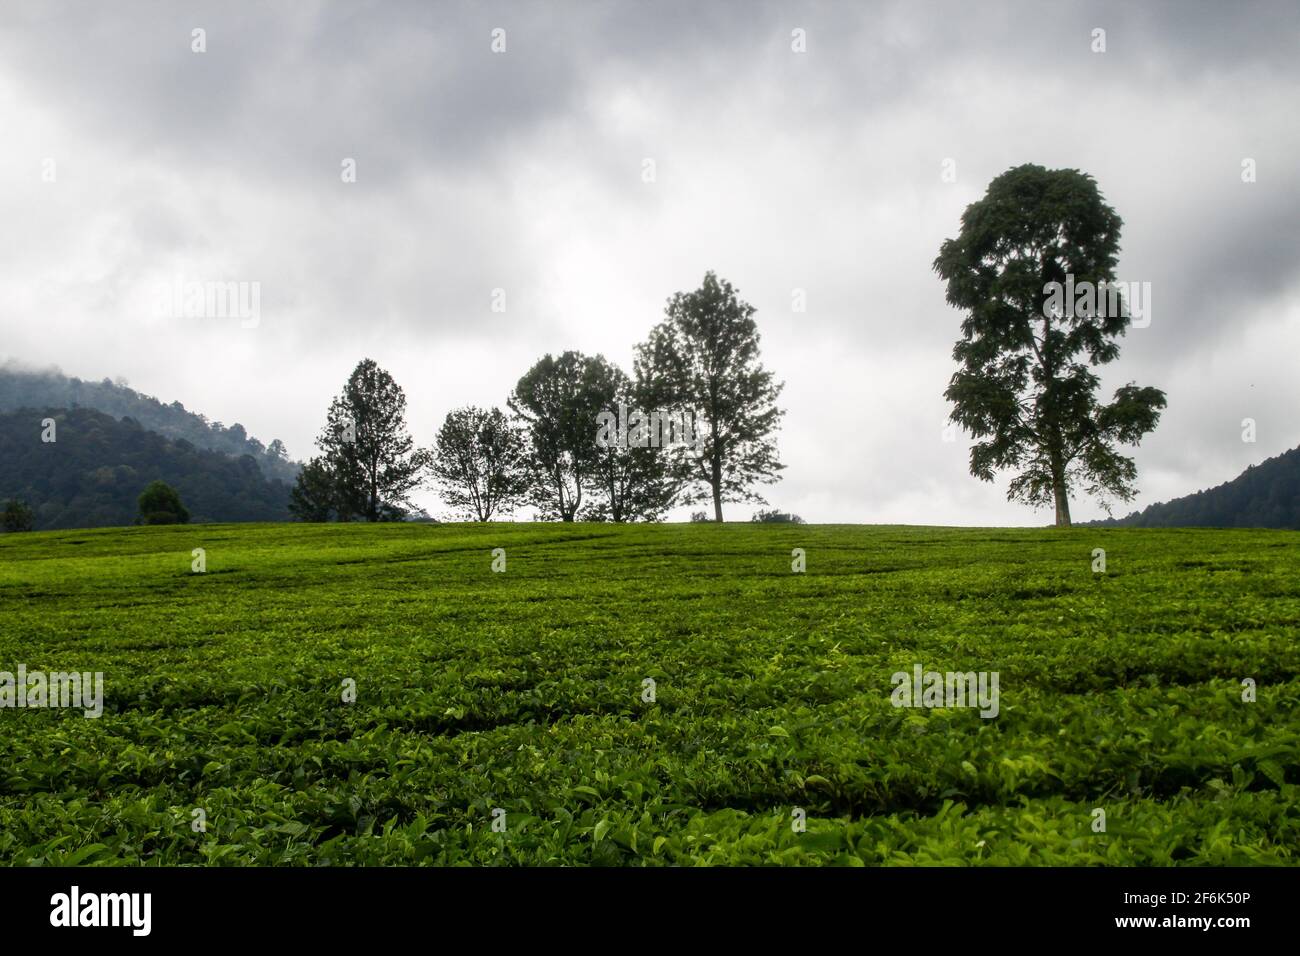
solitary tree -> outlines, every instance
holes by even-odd
[[[419,483],[426,456],[415,448],[405,423],[406,401],[404,393],[389,374],[370,359],[363,359],[355,368],[341,394],[331,403],[326,425],[317,442],[334,477],[338,508],[342,513],[358,516],[369,522],[399,519],[410,505],[409,494]]]
[[[525,466],[526,446],[521,432],[499,408],[488,409],[468,406],[449,412],[435,439],[428,469],[438,484],[441,497],[447,504],[472,520],[487,522],[496,514],[509,512],[520,502],[529,487],[529,475]]]
[[[529,448],[528,464],[531,475],[531,499],[541,515],[572,522],[582,505],[584,491],[591,481],[597,455],[597,415],[610,407],[615,397],[602,370],[603,359],[589,357],[575,351],[566,351],[557,358],[547,354],[522,376],[508,400],[509,407],[525,425]]]
[[[140,495],[138,499],[139,518],[138,523],[149,525],[172,524],[183,524],[188,522],[189,514],[176,491],[166,483],[156,480],[149,484]]]
[[[714,520],[721,523],[723,502],[766,502],[751,486],[776,482],[784,465],[779,462],[774,438],[783,411],[774,404],[783,387],[759,361],[759,337],[751,306],[740,299],[732,286],[709,271],[697,291],[675,294],[668,302],[665,320],[653,329],[647,341],[637,348],[636,375],[645,385],[648,400],[657,405],[682,407],[696,417],[696,428],[703,427],[702,455],[681,460],[682,476],[688,481],[683,502],[713,500]]]
[[[1109,509],[1107,498],[1129,501],[1135,494],[1136,465],[1116,451],[1116,444],[1136,445],[1157,423],[1166,400],[1163,391],[1128,384],[1117,389],[1109,405],[1097,402],[1099,380],[1093,369],[1113,361],[1120,354],[1117,340],[1131,324],[1127,306],[1114,283],[1122,219],[1103,200],[1093,179],[1082,172],[1023,165],[994,178],[984,198],[965,209],[959,236],[944,242],[933,268],[947,284],[947,302],[967,312],[953,355],[960,365],[944,395],[955,405],[949,419],[980,439],[970,450],[970,470],[975,477],[991,482],[999,469],[1017,469],[1007,497],[1036,506],[1055,505],[1057,526],[1070,525],[1069,490],[1077,483]]]

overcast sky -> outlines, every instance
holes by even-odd
[[[544,352],[598,351],[630,371],[633,347],[662,316],[665,300],[715,270],[756,307],[765,363],[786,383],[780,451],[787,468],[768,500],[811,521],[1008,525],[1051,523],[1052,514],[1005,502],[1008,475],[991,485],[968,476],[966,436],[945,443],[946,389],[960,321],[930,263],[993,177],[1023,162],[1088,171],[1124,221],[1119,279],[1152,283],[1151,326],[1132,330],[1102,380],[1107,392],[1128,380],[1165,389],[1170,407],[1138,451],[1140,507],[1227,481],[1250,464],[1300,444],[1300,122],[1300,4],[642,3],[465,0],[458,3],[12,3],[0,6],[0,356],[90,379],[121,376],[137,389],[288,445],[292,457],[308,458],[328,405],[360,357],[373,357],[405,387],[413,436],[425,445],[452,406],[503,404],[516,379]],[[260,282],[259,324],[158,315],[157,288],[176,280]],[[1101,514],[1089,501],[1075,500],[1076,521]],[[1257,420],[1257,442],[1242,442],[1242,419]],[[1254,160],[1257,182],[1242,182],[1242,160]],[[492,311],[493,289],[505,290],[505,313]],[[195,28],[205,30],[206,52],[193,52]]]

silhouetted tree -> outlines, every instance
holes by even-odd
[[[732,286],[709,271],[697,291],[675,294],[668,302],[665,320],[653,329],[647,341],[637,348],[637,379],[644,384],[646,400],[658,407],[683,407],[696,417],[696,427],[703,427],[701,456],[685,458],[680,464],[686,484],[683,502],[713,500],[715,521],[722,522],[722,503],[742,501],[766,502],[751,486],[776,482],[784,465],[779,462],[774,437],[783,411],[774,404],[783,387],[759,362],[760,338],[753,318],[754,308],[740,299]]]
[[[507,403],[526,428],[528,444],[528,465],[531,475],[530,498],[542,517],[556,517],[565,522],[574,521],[596,466],[598,448],[596,441],[598,413],[609,408],[615,399],[602,366],[604,360],[568,350],[557,358],[547,354],[520,378]]]
[[[437,434],[430,458],[429,471],[438,484],[441,497],[449,506],[470,519],[485,522],[500,513],[508,513],[523,499],[530,485],[530,476],[526,466],[527,449],[520,429],[498,408],[486,409],[469,406],[449,412]]]
[[[334,478],[338,511],[354,514],[369,522],[400,519],[410,505],[409,494],[419,483],[419,476],[425,462],[425,454],[414,446],[405,422],[406,400],[403,391],[386,371],[367,357],[357,365],[340,395],[334,399],[329,409],[326,426],[317,440]]]
[[[355,517],[340,497],[339,490],[340,484],[326,457],[317,456],[304,465],[290,493],[289,511],[299,520],[307,522],[350,521]]]
[[[597,451],[591,472],[592,502],[583,514],[585,520],[622,522],[633,521],[658,521],[673,504],[681,484],[681,457],[690,453],[689,448],[668,444],[683,438],[657,419],[657,410],[650,406],[646,389],[615,366],[598,357],[601,394],[613,395],[612,405],[597,415]]]

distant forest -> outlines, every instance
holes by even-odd
[[[1236,478],[1219,486],[1164,503],[1154,504],[1123,518],[1098,521],[1091,524],[1102,526],[1166,527],[1287,528],[1300,530],[1300,447],[1251,466]]]
[[[89,408],[27,409],[0,413],[0,495],[28,502],[34,512],[36,530],[129,525],[137,519],[139,494],[152,480],[163,480],[178,491],[193,521],[288,521],[289,486],[281,480],[267,480],[253,455],[233,457],[223,452],[199,448],[185,439],[172,440],[147,429],[130,417],[119,419]],[[54,419],[54,442],[42,442],[42,420]]]
[[[129,417],[145,428],[168,438],[186,441],[195,448],[220,452],[237,457],[250,455],[268,479],[277,479],[291,486],[300,471],[300,463],[289,460],[285,446],[278,438],[266,445],[247,433],[243,425],[236,423],[228,426],[186,409],[180,402],[165,403],[106,378],[99,382],[89,382],[54,371],[21,371],[9,363],[0,366],[0,413],[25,408],[91,408],[118,418]],[[2,493],[12,494],[7,486]]]

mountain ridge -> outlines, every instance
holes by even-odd
[[[136,391],[123,382],[108,379],[92,382],[64,375],[60,369],[31,370],[22,368],[14,359],[7,359],[0,367],[0,413],[27,408],[90,408],[117,418],[130,417],[147,429],[172,440],[185,440],[195,447],[224,453],[237,459],[245,455],[251,455],[266,478],[292,484],[301,468],[301,464],[290,459],[282,442],[275,438],[267,445],[249,434],[242,424],[236,423],[228,427],[208,419],[206,415],[188,410],[178,401],[167,404],[156,398]]]
[[[170,439],[146,428],[128,416],[120,419],[94,409],[46,407],[0,412],[0,499],[16,498],[27,503],[34,513],[36,530],[129,525],[136,521],[138,496],[151,481],[162,480],[176,489],[194,522],[288,521],[289,485],[277,479],[268,480],[251,454],[237,458],[222,452],[198,448],[184,439]]]
[[[1121,518],[1111,518],[1082,523],[1088,526],[1113,527],[1199,527],[1300,529],[1300,446],[1248,467],[1236,477],[1213,487],[1166,502],[1155,503]]]

